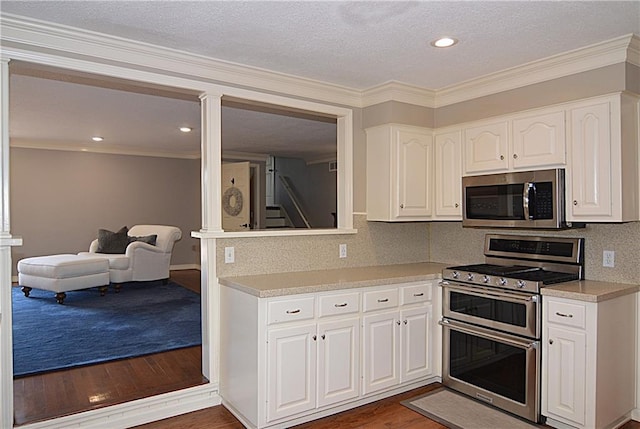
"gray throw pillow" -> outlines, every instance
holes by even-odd
[[[157,237],[156,233],[151,235],[143,236],[129,236],[129,243],[137,241],[143,242],[154,246],[156,245]]]
[[[114,232],[104,229],[98,229],[98,246],[97,253],[116,254],[124,254],[129,243],[128,230],[126,225],[116,232]]]

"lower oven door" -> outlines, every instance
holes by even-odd
[[[504,331],[510,334],[519,335],[534,338],[541,338],[539,295],[512,291],[474,285],[472,286],[443,280],[440,284],[443,290],[443,313],[444,317]]]
[[[446,386],[524,418],[536,422],[540,420],[540,393],[539,382],[540,360],[540,342],[497,332],[444,318],[439,322],[443,327],[443,384]]]

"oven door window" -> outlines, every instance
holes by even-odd
[[[449,368],[450,376],[457,379],[510,399],[525,405],[527,384],[526,378],[527,362],[527,350],[492,340],[457,331],[450,330],[450,345]]]
[[[517,303],[484,297],[476,296],[458,292],[449,291],[450,311],[487,320],[499,322],[514,326],[526,327],[527,323],[527,306],[523,303]]]

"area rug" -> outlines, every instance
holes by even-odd
[[[201,344],[201,326],[200,295],[172,282],[165,285],[159,282],[125,283],[118,294],[111,290],[103,297],[97,289],[68,292],[63,305],[57,303],[52,292],[33,289],[29,298],[25,297],[19,287],[12,287],[14,376],[21,376],[126,358],[182,348]]]
[[[534,429],[542,427],[521,420],[497,409],[481,403],[445,388],[439,388],[426,394],[400,402],[405,406],[451,429]]]

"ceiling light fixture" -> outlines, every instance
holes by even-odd
[[[96,142],[100,142],[104,140],[104,138],[99,136],[94,136],[93,135],[92,140]]]
[[[192,131],[192,128],[188,127],[181,127],[178,129],[182,132],[187,133]]]
[[[431,42],[431,45],[438,48],[443,48],[450,47],[458,43],[458,40],[454,38],[448,37],[443,37],[438,39]]]

